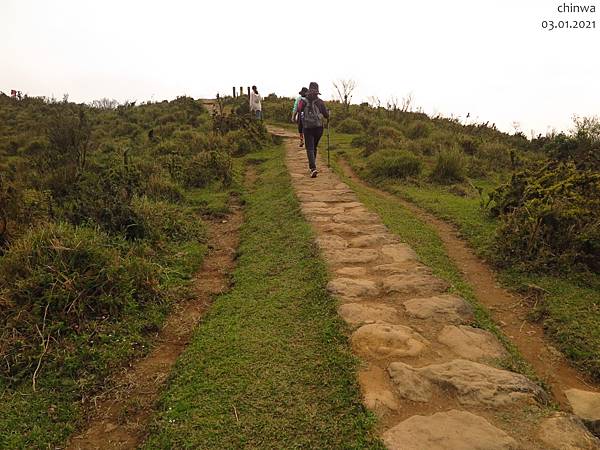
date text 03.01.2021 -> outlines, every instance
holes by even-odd
[[[557,21],[551,20],[543,20],[541,25],[543,29],[550,31],[560,29],[596,29],[596,21],[582,20],[561,20]]]

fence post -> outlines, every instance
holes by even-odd
[[[247,93],[249,93],[246,95],[250,96],[250,89],[251,89],[248,85],[247,89]]]
[[[233,98],[237,97],[236,96],[236,88],[234,85],[233,90]]]

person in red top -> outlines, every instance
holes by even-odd
[[[320,95],[318,83],[311,82],[305,99],[301,99],[298,106],[298,113],[301,115],[303,123],[303,130],[306,149],[310,173],[311,178],[315,178],[318,173],[316,166],[316,160],[318,144],[323,134],[323,117],[329,120],[329,112],[326,107],[324,102],[317,96]]]

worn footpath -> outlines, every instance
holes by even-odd
[[[594,415],[596,399],[587,397],[588,416],[551,411],[547,406],[551,400],[545,391],[523,375],[498,368],[496,363],[506,351],[492,334],[474,327],[471,308],[465,300],[447,292],[449,286],[420,262],[412,249],[387,230],[377,215],[368,211],[348,186],[322,164],[317,179],[309,178],[305,151],[297,146],[297,140],[287,139],[286,144],[286,162],[304,214],[314,228],[319,246],[331,273],[328,288],[340,301],[339,313],[352,329],[350,340],[353,350],[362,362],[358,376],[365,405],[378,416],[381,437],[388,448],[405,450],[468,449],[504,450],[513,449],[598,449],[600,442],[586,429],[581,418],[591,430],[599,424]],[[274,131],[284,137],[293,137],[281,131]],[[585,395],[577,391],[571,395]]]

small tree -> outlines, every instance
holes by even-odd
[[[346,112],[349,110],[349,106],[353,95],[353,91],[355,90],[356,86],[356,82],[351,79],[339,79],[341,80],[334,81],[333,84],[340,102],[344,105]]]

